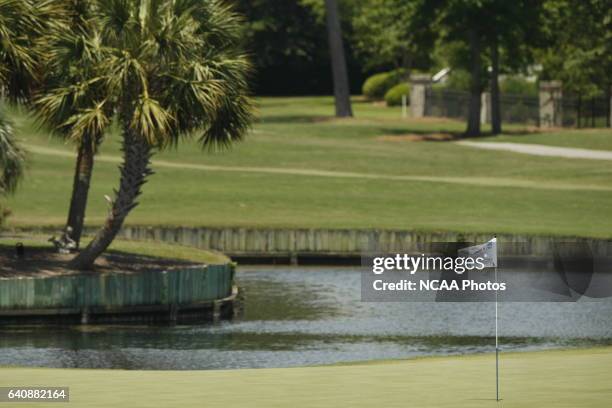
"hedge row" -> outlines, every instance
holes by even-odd
[[[409,104],[410,87],[409,83],[404,82],[396,85],[387,91],[384,97],[387,106],[398,106],[402,104],[402,96],[406,95],[407,100],[407,104]]]
[[[363,85],[362,90],[363,95],[372,100],[380,100],[384,98],[386,93],[393,87],[403,81],[405,74],[403,70],[395,70],[389,72],[381,73],[373,75],[366,80]]]

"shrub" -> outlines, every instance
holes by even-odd
[[[500,78],[500,89],[501,93],[506,93],[527,96],[538,96],[538,88],[536,83],[528,81],[523,77],[519,76],[509,76],[504,78]],[[471,81],[469,72],[461,69],[456,69],[451,72],[447,80],[443,83],[434,84],[433,89],[443,89],[460,91],[464,91],[468,92],[470,89],[470,81]],[[489,89],[489,85],[487,81],[487,92]]]
[[[381,73],[373,75],[366,80],[363,85],[362,90],[363,95],[372,100],[383,99],[387,91],[395,85],[401,82],[403,73],[401,70],[391,71],[392,72]]]
[[[433,85],[434,89],[442,89],[458,91],[469,91],[471,78],[469,72],[461,69],[453,69],[450,73],[447,80],[443,83],[438,83]]]
[[[536,83],[528,81],[525,78],[517,76],[512,76],[510,77],[506,77],[504,80],[500,81],[500,91],[503,93],[517,94],[527,96],[538,96],[538,88]]]
[[[410,87],[409,83],[401,83],[394,86],[386,92],[384,98],[386,102],[387,106],[398,106],[402,104],[402,96],[406,95],[407,99],[407,103],[409,103]]]

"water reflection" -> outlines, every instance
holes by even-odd
[[[197,369],[295,366],[372,359],[400,358],[438,354],[456,354],[491,351],[494,325],[492,303],[365,303],[360,301],[360,275],[357,269],[339,268],[240,268],[237,278],[244,295],[244,313],[233,321],[216,324],[167,326],[15,327],[0,329],[0,365],[25,365],[30,366],[145,369]],[[509,303],[500,305],[500,324],[503,348],[507,350],[522,350],[612,343],[612,300],[603,299],[591,302],[582,301],[575,303]]]

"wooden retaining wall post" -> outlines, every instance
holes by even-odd
[[[212,315],[212,319],[214,323],[216,323],[221,319],[222,315],[222,303],[214,300],[213,304]]]
[[[183,312],[188,313],[208,314],[214,308],[215,319],[221,317],[224,305],[235,300],[235,289],[233,283],[236,265],[230,263],[222,265],[198,265],[178,267],[164,271],[148,271],[129,273],[117,273],[84,274],[32,277],[12,277],[0,278],[0,321],[18,317],[63,320],[74,322],[77,318],[83,325],[94,321],[111,321],[139,319],[146,316],[165,320],[176,321]]]
[[[169,321],[172,322],[176,322],[178,319],[178,308],[176,304],[177,303],[172,303],[169,308]]]
[[[85,307],[81,309],[81,313],[80,320],[81,324],[88,324],[89,322],[89,309],[86,307]]]
[[[322,229],[210,228],[180,228],[181,233],[176,233],[177,227],[150,227],[128,226],[123,229],[122,235],[136,239],[143,239],[158,236],[180,244],[219,251],[232,255],[276,255],[289,256],[292,262],[299,261],[300,254],[330,254],[358,256],[365,252],[377,251],[386,253],[427,250],[427,246],[434,242],[454,242],[459,239],[468,242],[486,242],[492,235],[484,233],[424,232],[367,229],[362,230]],[[612,251],[612,241],[603,239],[497,234],[500,241],[506,244],[512,243],[512,252],[506,255],[524,256],[529,255],[538,256],[549,252],[552,240],[572,241],[581,240],[588,242],[598,254]]]
[[[294,252],[291,252],[290,255],[290,264],[293,266],[297,266],[298,264],[298,254]]]

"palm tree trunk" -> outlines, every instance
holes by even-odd
[[[491,49],[492,67],[490,89],[491,87],[491,113],[492,133],[496,135],[502,133],[502,126],[500,102],[499,77],[499,52],[497,39],[495,39]]]
[[[75,243],[78,249],[83,229],[88,196],[94,163],[94,147],[90,136],[86,135],[79,147],[74,176],[72,194],[66,228],[66,234],[70,230],[69,236]]]
[[[480,55],[481,49],[480,40],[475,30],[470,28],[469,36],[471,60],[471,68],[470,73],[471,77],[470,90],[470,96],[468,118],[467,128],[465,134],[467,136],[480,136],[480,121],[481,99],[481,94],[482,90],[481,79],[482,64]]]
[[[92,269],[95,261],[108,247],[112,242],[121,228],[125,219],[131,210],[139,204],[136,200],[141,193],[141,188],[148,178],[153,172],[150,168],[151,149],[147,142],[137,135],[130,129],[124,131],[123,140],[123,150],[124,161],[120,168],[121,176],[119,190],[115,192],[115,199],[112,203],[108,216],[103,226],[86,248],[77,255],[69,264],[70,268],[82,270]]]
[[[333,76],[336,116],[339,117],[353,117],[350,94],[348,75],[343,45],[342,34],[338,13],[337,0],[325,0],[328,36]]]

